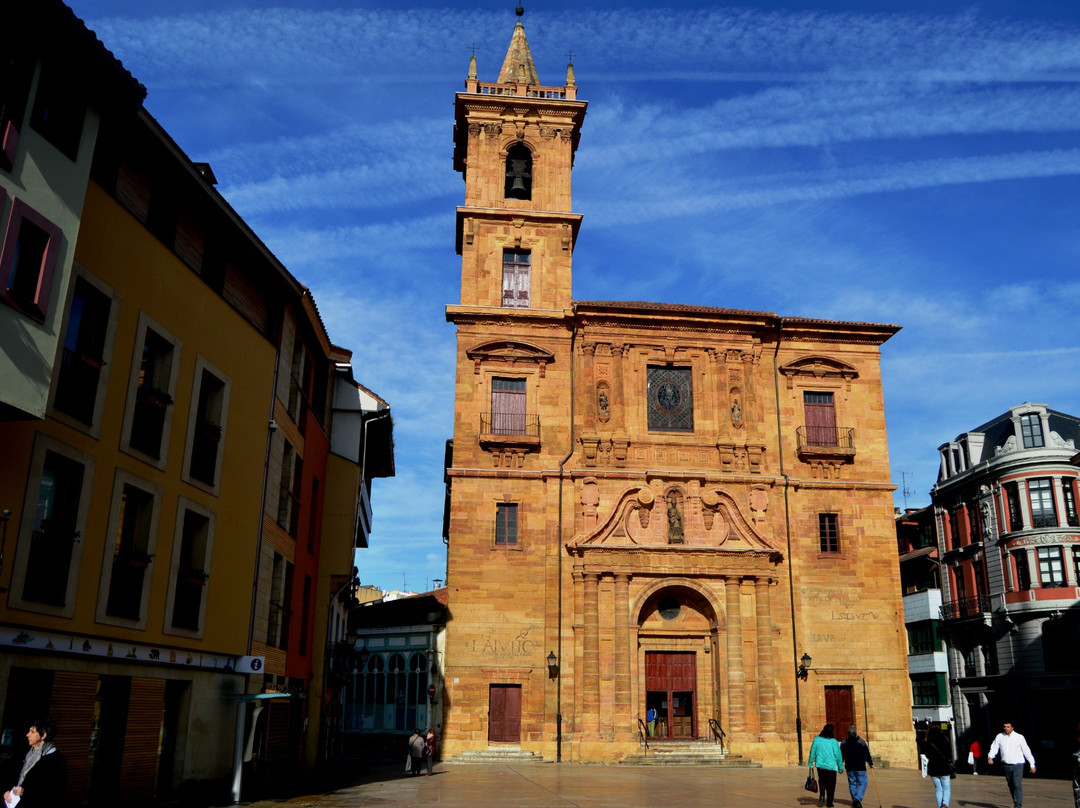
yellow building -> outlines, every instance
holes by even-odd
[[[6,223],[0,257],[39,248],[30,264],[9,259],[11,287],[0,301],[0,447],[0,776],[14,783],[26,747],[22,739],[31,720],[52,717],[69,766],[69,800],[94,804],[178,797],[203,788],[206,798],[266,794],[320,761],[323,661],[342,634],[345,604],[331,597],[334,575],[349,581],[354,548],[366,546],[371,516],[370,479],[394,473],[389,405],[355,384],[347,350],[332,346],[309,291],[290,274],[218,193],[210,166],[192,162],[140,104],[142,89],[60,0],[43,0],[18,8],[23,30],[10,68],[24,83],[0,81],[0,94],[16,88],[25,95],[16,107],[1,96],[0,214]],[[37,120],[37,109],[47,105],[67,127],[66,139]],[[66,80],[63,116],[48,95]],[[86,76],[72,76],[72,64],[86,64]],[[340,430],[331,446],[332,428],[340,410]]]
[[[648,710],[656,710],[651,743],[711,743],[723,733],[726,751],[769,765],[793,764],[827,720],[843,732],[855,722],[877,756],[908,766],[914,755],[878,349],[898,327],[688,305],[573,300],[571,290],[572,257],[581,217],[571,209],[571,172],[586,110],[569,67],[563,86],[541,85],[519,20],[497,82],[480,82],[472,59],[465,91],[456,95],[455,166],[465,177],[465,203],[457,212],[457,248],[462,257],[461,301],[446,310],[458,333],[453,453],[447,469],[450,491],[444,751],[449,756],[501,749],[572,761],[619,761],[642,752]]]

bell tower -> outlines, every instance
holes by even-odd
[[[541,86],[521,19],[524,10],[518,5],[518,18],[497,82],[479,81],[475,55],[471,57],[465,91],[456,95],[454,166],[465,179],[465,204],[457,209],[456,248],[462,259],[461,307],[561,311],[571,307],[571,256],[582,216],[571,211],[571,171],[587,104],[578,100],[572,64],[568,65],[564,86]],[[448,318],[453,319],[457,307],[449,307]]]

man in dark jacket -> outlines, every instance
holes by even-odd
[[[5,801],[9,801],[12,795],[20,797],[22,808],[60,808],[64,803],[67,779],[66,761],[54,744],[55,726],[51,720],[45,719],[32,722],[26,736],[30,747],[23,764],[18,783],[10,792],[4,794]]]
[[[868,786],[867,766],[874,768],[867,742],[858,736],[856,725],[851,725],[848,729],[848,737],[840,745],[846,771],[848,775],[849,787],[853,808],[862,808],[862,801]]]

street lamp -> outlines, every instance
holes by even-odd
[[[804,761],[802,738],[801,703],[799,682],[807,680],[812,661],[812,657],[805,651],[800,660],[800,663],[795,672],[796,676],[796,727],[799,765],[803,765]]]
[[[559,670],[558,659],[553,651],[546,657],[549,678],[553,681],[559,677]]]

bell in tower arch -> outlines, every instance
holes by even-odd
[[[530,150],[523,144],[518,143],[509,149],[506,162],[505,197],[510,199],[531,200],[532,168],[532,158]]]

